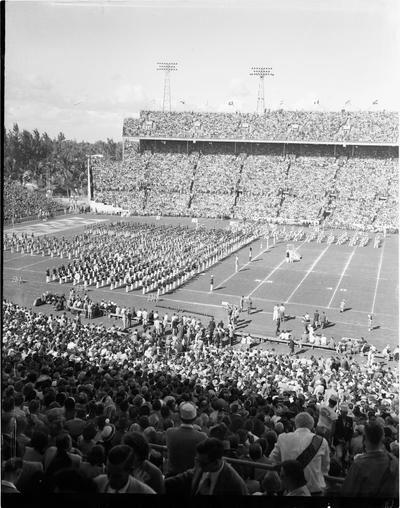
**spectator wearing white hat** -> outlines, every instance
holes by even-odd
[[[167,429],[166,434],[166,442],[168,453],[167,476],[172,476],[185,471],[193,467],[196,453],[196,445],[208,437],[206,434],[195,429],[193,425],[197,417],[197,409],[191,402],[183,402],[179,408],[179,413],[181,421],[180,427]]]

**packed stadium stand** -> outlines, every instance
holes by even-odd
[[[123,136],[142,138],[149,137],[185,139],[202,139],[280,141],[325,142],[380,143],[397,143],[398,137],[398,114],[393,112],[352,112],[348,111],[332,112],[291,111],[278,110],[274,111],[266,111],[264,115],[236,113],[208,113],[141,111],[139,119],[132,119],[128,118],[124,121]]]
[[[90,496],[97,494],[172,494],[187,502],[188,495],[266,495],[265,505],[285,504],[286,496],[316,497],[325,506],[338,506],[330,497],[351,497],[353,507],[359,498],[367,506],[398,506],[399,408],[399,347],[378,349],[363,338],[342,337],[336,344],[324,312],[301,317],[305,332],[295,340],[286,330],[273,340],[274,348],[263,348],[249,332],[240,332],[244,312],[250,317],[251,300],[226,305],[224,318],[217,322],[212,315],[158,304],[158,297],[176,289],[261,236],[266,223],[318,223],[334,227],[367,230],[398,229],[398,117],[391,113],[360,113],[270,112],[262,116],[243,114],[165,113],[148,111],[124,122],[124,157],[121,163],[95,159],[92,166],[93,200],[129,211],[133,215],[169,215],[246,219],[230,229],[212,229],[119,220],[94,222],[75,235],[29,235],[8,231],[3,238],[5,255],[19,260],[27,254],[60,259],[60,266],[45,269],[46,287],[62,287],[63,295],[46,291],[35,299],[31,308],[4,299],[2,307],[3,356],[2,361],[2,493],[21,493],[30,497],[28,506],[54,493]],[[17,207],[29,207],[30,214],[45,206],[38,194],[29,195],[19,186],[6,187],[6,217]],[[286,242],[315,233],[314,228],[278,228]],[[278,328],[291,320],[283,303],[274,305],[272,317]],[[139,304],[121,303],[121,294],[136,291]],[[110,328],[93,320],[100,316],[115,320]],[[290,349],[288,354],[277,348],[281,341]],[[215,281],[210,275],[210,294]]]
[[[47,198],[45,194],[34,190],[30,191],[24,186],[18,182],[14,181],[5,181],[3,191],[4,199],[3,214],[4,220],[12,220],[24,217],[37,217],[40,213],[40,216],[49,216],[56,212],[61,207],[58,203],[52,199]]]
[[[93,169],[94,200],[120,207],[135,215],[165,215],[267,220],[283,223],[317,223],[332,227],[368,230],[397,230],[398,185],[398,115],[388,112],[306,112],[272,111],[260,116],[249,114],[190,113],[142,111],[138,119],[125,119],[123,128],[124,142],[124,160],[121,164],[97,162]]]

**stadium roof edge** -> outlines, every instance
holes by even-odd
[[[277,140],[255,139],[231,139],[199,138],[178,138],[154,136],[144,136],[140,137],[130,136],[122,136],[123,140],[134,141],[156,140],[161,141],[180,141],[194,143],[198,142],[229,143],[247,143],[266,144],[270,143],[277,144],[291,144],[314,145],[325,145],[368,146],[378,146],[399,147],[399,143],[387,143],[344,141],[320,141],[298,140]]]

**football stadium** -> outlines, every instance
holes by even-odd
[[[285,502],[287,496],[317,498],[323,503],[368,498],[368,506],[395,506],[398,501],[399,411],[399,299],[399,114],[388,110],[267,109],[259,92],[257,112],[182,111],[175,108],[143,109],[135,116],[125,115],[121,126],[121,158],[107,155],[106,145],[97,145],[79,159],[78,144],[14,128],[6,136],[3,195],[2,424],[2,492],[44,499],[48,495],[156,494],[160,496],[267,496],[273,505]],[[82,187],[60,197],[54,189],[69,188],[68,179],[76,179]],[[33,170],[28,157],[39,159],[47,142],[47,159]],[[24,147],[36,142],[39,148],[24,160]],[[13,175],[19,163],[22,169],[17,179]]]

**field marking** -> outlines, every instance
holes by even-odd
[[[286,305],[289,301],[299,288],[304,281],[309,275],[313,270],[313,269],[326,252],[330,247],[330,243],[319,255],[314,261],[310,268],[309,269],[306,274],[300,282],[285,301]]]
[[[3,259],[3,264],[9,262],[13,262],[24,257],[30,257],[30,254],[19,254],[18,252],[19,256],[15,256],[9,259]]]
[[[215,308],[223,310],[222,306],[214,304],[182,300],[171,298],[167,295],[161,297],[160,301],[167,302],[171,302],[189,305],[194,305]],[[352,322],[334,321],[335,325],[353,326],[362,328],[366,327],[365,323]],[[110,295],[111,290],[107,289],[96,289],[89,286],[89,291],[96,291]],[[36,295],[34,288],[29,288],[28,286],[26,293],[33,297]],[[113,293],[120,295],[132,295],[132,293],[126,293],[123,291],[114,290]],[[397,330],[389,327],[381,326],[380,330],[387,330],[391,332],[397,332]],[[137,298],[147,299],[149,295],[135,294]],[[48,284],[44,282],[40,282],[38,283],[46,287],[51,287],[56,284]],[[272,315],[272,312],[266,311],[262,311],[258,314]],[[362,314],[367,314],[367,312],[359,311],[353,311]],[[302,317],[296,315],[295,317],[300,319]],[[260,298],[255,298],[252,300],[260,300]],[[63,284],[62,286],[71,286],[69,285]],[[295,304],[298,305],[307,305],[305,304]],[[32,293],[29,289],[33,289]],[[204,292],[205,294],[209,294],[208,292]],[[186,311],[190,313],[190,309]],[[256,322],[253,326],[257,326]],[[274,299],[269,301],[274,302]],[[8,282],[5,279],[4,282]],[[235,294],[230,296],[236,296]],[[319,306],[321,308],[325,307]]]
[[[43,271],[41,270],[33,270],[22,268],[24,269],[19,268],[7,267],[3,267],[3,271],[8,270],[17,271],[21,271],[23,270],[27,272],[36,273],[43,273]],[[31,281],[34,282],[36,281]]]
[[[45,262],[47,260],[42,258],[41,260],[34,263],[29,264],[24,266],[20,268],[16,268],[15,270],[20,271],[25,270],[25,269],[38,264]]]
[[[317,304],[313,304],[296,302],[291,302],[291,305],[295,305],[305,307],[313,307],[317,308],[328,309],[328,307]],[[175,291],[186,292],[192,292],[206,295],[210,296],[210,291],[195,290],[187,288],[179,288]],[[270,299],[259,297],[253,297],[253,301],[258,301],[272,303],[276,304],[276,299]],[[240,298],[239,295],[228,294],[219,292],[215,295],[226,297],[235,298]],[[381,313],[380,311],[379,315],[382,316],[394,317],[397,314]],[[365,314],[369,314],[369,312],[360,310],[352,309],[352,312],[355,312]],[[339,310],[339,307],[333,307],[329,310]]]
[[[6,228],[4,229],[5,233],[16,233],[18,237],[23,233],[29,234],[34,233],[35,237],[47,235],[51,236],[54,233],[58,233],[62,231],[79,228],[86,226],[108,221],[110,219],[100,219],[84,217],[80,217],[68,217],[53,220],[46,222],[37,222],[21,224],[17,226]]]
[[[234,276],[238,274],[242,269],[249,265],[249,264],[260,256],[264,253],[269,250],[268,246],[267,248],[257,254],[252,260],[252,261],[249,261],[242,266],[238,270],[233,273],[220,283],[217,285],[215,289],[217,289],[223,285]],[[237,253],[238,251],[234,252],[236,253],[232,253],[232,255]],[[254,243],[253,241],[252,246]]]
[[[285,262],[286,264],[286,259],[284,256],[284,259],[257,285],[247,296],[247,298],[248,298],[254,294],[261,286],[263,283],[267,282],[267,281],[272,274],[276,272]],[[304,240],[295,250],[295,253],[305,242]]]
[[[382,250],[379,263],[377,276],[375,288],[373,301],[371,310],[371,314],[373,314],[376,300],[377,293],[379,282],[380,275],[383,259],[384,250],[386,242],[384,242],[382,249]]]
[[[337,284],[330,300],[328,304],[328,307],[329,309],[332,302],[341,283],[345,273],[357,248],[356,246],[351,253],[345,265],[341,275]]]

